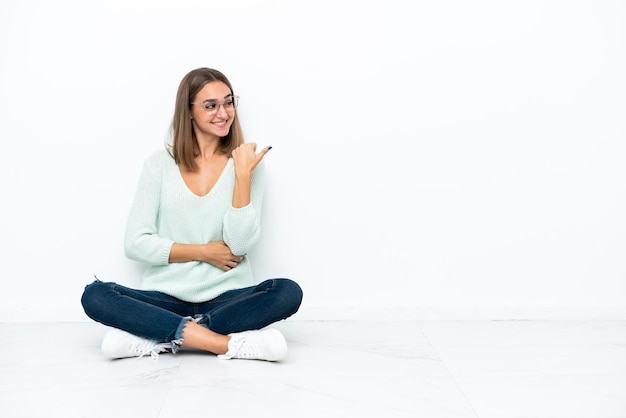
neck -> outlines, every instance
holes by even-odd
[[[220,142],[220,138],[203,138],[197,137],[199,149],[199,153],[198,158],[204,160],[208,160],[212,157],[217,154],[222,154],[219,148]]]

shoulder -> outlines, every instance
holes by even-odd
[[[158,149],[153,151],[145,158],[144,162],[147,167],[154,168],[156,169],[161,168],[161,169],[176,165],[173,156],[170,154],[169,149],[163,149]]]

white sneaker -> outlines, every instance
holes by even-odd
[[[118,329],[111,329],[105,336],[102,342],[101,349],[104,354],[108,357],[114,359],[133,357],[142,357],[149,354],[154,359],[158,359],[158,353],[162,352],[171,351],[171,347],[169,343],[159,343],[156,341],[142,338]]]
[[[287,345],[284,336],[276,329],[266,329],[268,330],[248,331],[238,333],[228,334],[231,338],[228,344],[228,353],[217,356],[221,359],[250,359],[272,361],[280,361],[287,357]]]

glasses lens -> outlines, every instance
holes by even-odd
[[[239,97],[237,96],[232,96],[232,97],[228,99],[225,103],[225,107],[228,109],[236,109],[238,105]]]
[[[217,112],[218,108],[218,104],[215,102],[203,102],[201,105],[207,113],[213,113]]]

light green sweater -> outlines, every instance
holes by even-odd
[[[247,256],[231,271],[224,271],[205,262],[168,263],[172,243],[191,244],[202,244],[223,240],[229,247],[234,255],[246,255],[260,236],[260,218],[265,182],[265,168],[263,160],[255,169],[252,179],[251,203],[244,208],[232,208],[232,199],[235,177],[234,164],[231,158],[212,190],[205,196],[195,195],[186,185],[174,160],[165,149],[151,154],[145,161],[128,221],[125,236],[125,252],[129,258],[149,265],[144,274],[141,289],[160,291],[188,302],[201,302],[210,300],[228,290],[254,285],[252,272]]]

